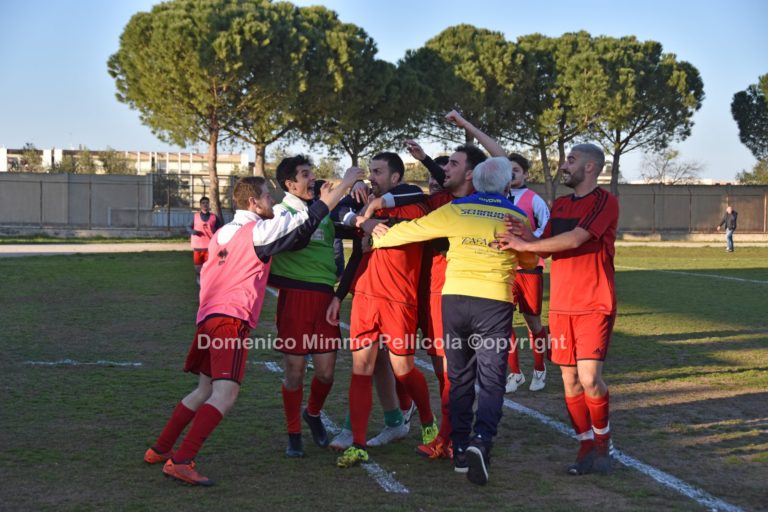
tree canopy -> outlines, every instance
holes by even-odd
[[[736,178],[739,184],[746,185],[768,185],[768,160],[759,160],[755,165],[751,171],[743,171],[737,174]]]
[[[759,160],[768,160],[768,99],[768,74],[760,76],[758,84],[752,84],[746,90],[738,92],[734,95],[731,105],[732,115],[738,126],[740,140],[753,154]]]
[[[412,73],[431,90],[431,95],[423,98],[419,118],[426,123],[425,131],[436,138],[446,141],[473,142],[469,133],[457,135],[456,128],[445,123],[444,114],[452,109],[456,109],[478,126],[482,126],[487,133],[498,134],[508,122],[508,95],[513,86],[509,79],[513,53],[513,45],[507,41],[501,33],[464,24],[448,28],[429,40],[422,49],[407,52],[401,67]]]
[[[700,107],[704,97],[703,84],[696,68],[684,61],[678,61],[674,54],[663,53],[661,44],[654,41],[641,42],[634,37],[613,38],[601,37],[595,39],[595,48],[602,70],[602,76],[595,77],[604,85],[593,91],[594,99],[599,106],[598,114],[590,126],[591,135],[596,138],[613,158],[611,188],[615,195],[618,191],[618,178],[620,174],[620,156],[639,147],[663,151],[671,142],[682,140],[690,135],[693,115]]]
[[[594,37],[584,31],[551,37],[533,33],[508,42],[501,33],[465,24],[449,27],[427,41],[421,49],[409,50],[397,65],[378,59],[375,41],[361,28],[339,20],[336,13],[322,6],[299,8],[288,2],[264,0],[171,0],[133,16],[121,35],[119,50],[109,58],[108,68],[116,83],[118,99],[138,111],[141,119],[160,139],[185,147],[200,142],[208,145],[208,165],[214,211],[221,213],[215,162],[221,142],[252,144],[256,150],[255,174],[264,174],[267,146],[299,139],[327,148],[331,156],[346,153],[356,165],[359,159],[382,149],[397,149],[403,136],[427,135],[444,142],[472,142],[471,136],[444,122],[444,113],[454,108],[494,138],[537,155],[549,199],[554,200],[568,143],[584,140],[598,141],[612,158],[612,190],[617,192],[621,155],[638,148],[663,155],[670,144],[688,137],[704,96],[702,82],[696,67],[663,50],[661,43],[628,37]],[[736,94],[732,108],[744,141],[756,155],[768,153],[768,111],[765,106],[766,74],[760,84]]]
[[[116,83],[118,100],[139,111],[141,120],[162,140],[182,146],[203,142],[208,144],[208,162],[213,210],[221,216],[221,210],[216,163],[221,134],[234,124],[235,120],[244,117],[247,105],[241,102],[241,89],[252,73],[247,58],[257,42],[269,46],[269,26],[264,23],[265,13],[271,13],[269,0],[209,0],[205,2],[194,0],[175,0],[155,5],[150,12],[139,12],[132,17],[121,35],[119,50],[109,58],[108,69]]]

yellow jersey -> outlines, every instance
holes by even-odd
[[[476,192],[466,197],[456,199],[424,217],[395,225],[383,236],[373,240],[373,248],[392,247],[410,243],[444,237],[448,238],[450,245],[446,258],[447,262],[446,278],[442,295],[463,295],[512,302],[511,286],[514,279],[516,267],[535,268],[539,257],[529,252],[518,253],[514,251],[497,249],[495,243],[496,235],[507,230],[503,221],[507,214],[517,217],[530,227],[527,215],[502,194]]]

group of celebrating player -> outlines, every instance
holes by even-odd
[[[530,390],[542,390],[546,381],[545,354],[561,368],[567,408],[581,446],[574,463],[567,468],[570,475],[610,471],[609,395],[601,374],[616,314],[613,261],[618,211],[617,199],[597,186],[597,177],[605,164],[602,150],[588,143],[574,146],[561,168],[565,184],[575,191],[554,201],[551,219],[545,202],[524,185],[530,163],[518,154],[506,155],[505,149],[453,110],[446,119],[469,132],[491,155],[470,144],[459,146],[448,159],[433,161],[413,139],[405,142],[410,153],[430,170],[430,194],[404,182],[405,165],[397,153],[381,152],[369,164],[370,191],[362,182],[363,170],[350,167],[337,187],[314,179],[311,161],[301,155],[283,160],[277,167],[276,179],[286,196],[276,207],[263,177],[240,178],[232,192],[236,211],[233,221],[214,231],[215,220],[195,218],[192,245],[209,225],[208,259],[202,267],[197,331],[183,369],[199,375],[198,387],[179,402],[155,443],[143,457],[148,464],[163,463],[163,474],[194,485],[213,485],[213,481],[198,472],[194,460],[200,448],[236,400],[245,369],[247,346],[200,344],[199,338],[241,340],[257,325],[267,285],[278,288],[276,349],[284,356],[283,400],[287,425],[289,457],[304,457],[300,418],[308,424],[315,444],[343,451],[336,461],[340,468],[368,461],[368,449],[407,436],[412,413],[418,411],[422,442],[416,450],[427,458],[452,458],[455,470],[476,484],[486,484],[493,440],[502,414],[503,396],[524,383],[511,321],[515,305],[525,317],[535,358]],[[348,418],[339,436],[329,441],[320,413],[334,382],[337,351],[344,345],[338,323],[341,300],[352,291],[349,341],[352,357]],[[415,364],[416,330],[421,330],[421,345],[431,357],[439,388],[441,415],[439,423],[432,412],[427,381]],[[374,381],[384,414],[385,428],[371,440],[367,439]],[[541,322],[544,257],[551,256],[549,335]],[[341,276],[333,244],[340,238],[352,238],[354,250]],[[307,357],[311,355],[314,368],[306,407],[302,410]],[[176,452],[173,446],[188,424],[192,424]]]

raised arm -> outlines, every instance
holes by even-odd
[[[363,170],[353,167],[348,170],[339,186],[334,188],[330,183],[324,183],[320,191],[320,199],[312,204],[306,211],[294,213],[284,211],[273,219],[266,219],[256,225],[253,231],[253,241],[257,254],[262,261],[266,261],[273,255],[281,252],[301,249],[307,245],[312,235],[320,223],[338,203],[344,196],[346,192],[362,174]]]
[[[489,136],[473,125],[467,120],[462,117],[456,110],[453,110],[445,116],[448,121],[465,130],[471,135],[488,151],[491,156],[499,156],[506,157],[508,156],[506,152],[497,141]]]
[[[422,147],[413,139],[406,139],[406,148],[414,158],[422,163],[427,169],[430,174],[438,183],[442,187],[444,186],[445,174],[444,169],[425,153]]]

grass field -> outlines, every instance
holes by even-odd
[[[610,476],[567,477],[562,470],[574,457],[577,443],[533,419],[506,409],[497,440],[489,484],[480,489],[453,472],[450,461],[429,462],[415,455],[416,428],[409,439],[370,452],[377,463],[411,491],[407,494],[386,494],[362,468],[336,469],[334,453],[314,447],[306,431],[307,457],[301,461],[284,458],[285,437],[279,375],[268,371],[263,362],[280,361],[276,352],[253,351],[238,403],[197,457],[202,473],[218,481],[213,489],[192,488],[163,478],[158,467],[147,467],[140,458],[162,427],[175,403],[194,386],[195,379],[179,371],[195,328],[196,290],[188,253],[145,253],[141,254],[59,256],[0,259],[0,311],[3,384],[0,393],[0,510],[382,510],[595,510],[702,510],[701,505],[620,464]],[[731,255],[714,248],[619,248],[616,260],[619,314],[605,372],[612,396],[612,425],[618,449],[746,510],[767,509],[768,453],[768,249],[741,249]],[[547,388],[536,395],[524,389],[509,398],[567,424],[557,369],[551,366]],[[338,424],[344,420],[350,356],[341,354],[336,384],[327,404],[328,416]],[[68,365],[34,365],[26,363],[68,360],[90,363],[99,361],[140,362],[142,366]],[[274,330],[274,297],[268,296],[258,331],[263,336]],[[375,401],[371,434],[382,424],[381,412]],[[530,352],[521,354],[521,366],[530,379]],[[437,380],[428,375],[433,391]]]

